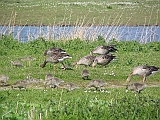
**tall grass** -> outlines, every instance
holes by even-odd
[[[72,39],[73,40],[77,38],[78,38],[84,41],[88,40],[92,41],[96,41],[98,38],[98,36],[102,36],[105,40],[107,42],[108,42],[113,39],[115,39],[118,41],[124,40],[127,41],[131,40],[135,40],[141,43],[153,42],[158,41],[158,40],[160,36],[158,35],[159,31],[159,27],[157,26],[149,26],[151,27],[141,26],[134,27],[128,26],[15,26],[10,27],[4,26],[2,27],[1,28],[1,34],[6,35],[10,34],[14,36],[14,38],[18,40],[20,42],[26,42],[34,40],[41,37],[45,39],[46,41],[51,40],[68,40]]]

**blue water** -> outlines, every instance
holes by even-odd
[[[64,40],[79,38],[83,40],[91,40],[93,41],[97,39],[99,35],[105,38],[106,42],[107,42],[114,38],[119,41],[124,40],[130,41],[131,40],[135,40],[141,43],[144,43],[158,41],[160,42],[160,26],[95,26],[89,27],[69,26],[11,26],[13,27],[5,26],[0,26],[0,34],[6,34],[12,33],[14,38],[21,42],[33,41],[34,40],[40,37],[44,37],[47,40],[53,40],[66,39]]]

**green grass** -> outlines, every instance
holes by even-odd
[[[29,86],[26,91],[12,90],[0,90],[0,119],[9,119],[13,120],[28,119],[32,119],[39,120],[41,117],[43,120],[62,119],[60,120],[75,119],[79,120],[86,119],[90,119],[94,120],[101,119],[137,119],[149,119],[158,120],[160,117],[160,91],[159,87],[160,77],[160,73],[147,77],[147,83],[148,87],[138,95],[134,92],[126,92],[125,87],[115,87],[124,85],[127,77],[131,71],[135,66],[147,64],[150,65],[160,66],[160,42],[152,42],[145,44],[141,44],[135,41],[122,41],[120,42],[113,40],[106,44],[102,38],[95,41],[83,41],[79,39],[64,41],[65,40],[53,41],[46,41],[42,38],[40,38],[31,42],[21,43],[9,36],[1,36],[0,41],[0,74],[4,74],[10,77],[8,84],[12,84],[18,80],[25,79],[29,72],[31,73],[31,77],[44,79],[44,78],[47,73],[51,73],[67,82],[72,82],[80,86],[82,88],[69,92],[60,88],[58,90],[54,89],[50,89],[44,90],[43,85],[38,86],[41,88],[35,88],[35,86]],[[117,58],[105,68],[101,66],[96,66],[96,68],[87,67],[91,74],[90,79],[100,79],[105,80],[108,84],[105,90],[106,92],[101,92],[87,91],[84,87],[90,80],[82,80],[80,73],[86,67],[82,66],[72,67],[72,70],[65,70],[58,69],[61,65],[57,63],[57,71],[55,72],[52,64],[47,64],[45,68],[40,67],[44,59],[43,56],[43,51],[53,46],[62,48],[74,58],[65,61],[65,64],[70,67],[71,64],[87,54],[98,45],[107,45],[113,43],[117,45],[118,52],[114,53]],[[29,64],[28,62],[23,62],[24,67],[15,67],[10,64],[10,61],[27,56],[31,56],[37,58]],[[133,76],[130,82],[141,82],[141,78],[137,76]],[[115,76],[111,75],[112,71],[115,73]],[[116,85],[113,89],[111,85]],[[158,87],[153,87],[150,85],[155,85]]]
[[[12,91],[11,90],[7,91],[0,91],[1,97],[0,108],[1,114],[0,118],[7,119],[13,119],[17,120],[22,119],[32,119],[39,120],[41,115],[42,120],[63,119],[61,120],[75,119],[79,120],[90,119],[94,119],[92,120],[103,119],[101,120],[108,119],[148,119],[159,120],[160,110],[159,88],[153,87],[155,88],[148,88],[143,91],[142,94],[136,95],[135,93],[129,92],[125,93],[125,88],[112,89],[108,88],[107,90],[111,93],[101,92],[85,92],[81,90],[77,90],[70,92],[59,90],[52,90],[48,89],[47,91],[41,90],[37,90],[29,89],[26,91],[20,91],[16,90]]]
[[[0,87],[0,119],[9,120],[20,120],[24,119],[43,120],[70,120],[74,119],[79,120],[109,120],[117,119],[140,120],[160,120],[160,91],[159,87],[160,77],[160,73],[147,77],[147,83],[148,87],[138,95],[134,92],[127,92],[124,86],[127,77],[134,67],[140,65],[151,65],[160,66],[160,42],[152,42],[145,44],[141,44],[135,41],[119,41],[113,40],[107,43],[100,36],[97,41],[85,41],[78,39],[70,40],[46,41],[42,38],[40,38],[31,42],[21,43],[9,36],[1,35],[0,38],[0,75],[4,74],[10,77],[8,84],[10,85],[18,80],[23,79],[30,73],[32,78],[44,79],[47,73],[51,73],[67,82],[72,82],[80,86],[80,89],[69,92],[60,88],[58,90],[54,89],[50,89],[44,90],[43,85],[38,85],[38,89],[34,86],[28,86],[26,91],[12,90],[4,90],[5,87]],[[160,15],[159,8],[160,4],[159,0],[140,0],[133,1],[131,0],[107,0],[109,1],[101,0],[80,0],[77,5],[75,0],[60,1],[46,0],[0,0],[0,25],[80,25],[156,25],[160,25]],[[52,64],[47,64],[45,68],[40,67],[44,59],[43,56],[43,51],[53,46],[65,49],[73,58],[65,61],[65,64],[70,67],[71,64],[84,56],[89,54],[90,50],[94,49],[97,45],[107,45],[113,43],[117,45],[118,52],[114,53],[117,58],[104,68],[101,66],[96,66],[96,68],[87,67],[91,74],[90,79],[100,79],[105,80],[108,84],[104,92],[96,91],[88,91],[85,87],[90,80],[82,80],[80,73],[85,67],[83,66],[71,67],[71,70],[65,70],[58,69],[55,72]],[[27,56],[31,56],[37,59],[30,62],[23,62],[24,67],[15,67],[10,64],[10,60],[15,60]],[[137,76],[133,76],[130,82],[141,82],[141,78]],[[57,68],[62,66],[57,64]],[[110,74],[114,72],[115,76]],[[156,84],[156,88],[152,86]],[[116,3],[117,1],[122,3]],[[133,4],[127,4],[131,2]]]
[[[147,0],[135,0],[137,1],[129,0],[106,0],[108,1],[100,0],[81,0],[78,2],[75,0],[60,1],[46,0],[41,1],[37,0],[1,0],[0,3],[0,25],[120,25],[160,25],[160,17],[159,7],[160,5],[159,0],[145,1]]]

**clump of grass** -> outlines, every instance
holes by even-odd
[[[108,5],[107,7],[108,9],[112,9],[112,6]]]

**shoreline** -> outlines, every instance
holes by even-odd
[[[113,25],[107,24],[109,25],[105,24],[107,25],[103,24],[105,25],[95,25],[97,24],[93,25],[73,25],[65,24],[67,25],[63,24],[62,24],[48,25],[50,24],[46,25],[48,24],[21,24],[7,25],[3,24],[1,25],[0,23],[0,26],[59,26],[63,27],[76,26],[85,27],[98,26],[132,26],[136,27],[143,26],[160,26],[160,24],[152,24],[146,25],[148,24],[144,25],[146,24],[142,25],[144,24],[138,25],[139,24],[127,25],[122,24],[118,25]]]

